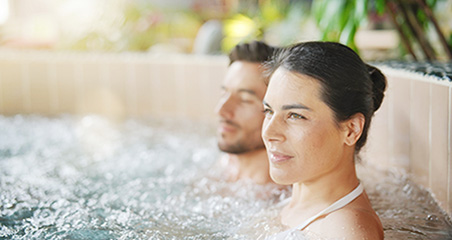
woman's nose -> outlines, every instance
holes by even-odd
[[[271,118],[267,118],[264,120],[262,132],[262,137],[265,142],[272,142],[283,141],[285,140],[283,125],[280,121],[276,116],[272,116]]]

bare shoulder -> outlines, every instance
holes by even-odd
[[[318,233],[318,234],[327,238],[359,239],[383,239],[384,237],[382,225],[378,217],[371,207],[348,206],[347,207],[332,213],[323,218],[312,224],[312,231]]]

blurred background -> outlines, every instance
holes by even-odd
[[[452,45],[452,0],[355,0],[351,1],[339,0],[132,0],[0,0],[0,49],[42,49],[54,51],[134,52],[200,54],[226,54],[237,43],[256,39],[280,46],[308,40],[326,40],[339,41],[354,48],[367,60],[403,59],[412,60],[446,60],[451,58],[450,49]]]

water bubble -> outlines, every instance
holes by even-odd
[[[104,120],[93,117],[81,121],[68,117],[53,119],[38,117],[0,117],[0,128],[5,131],[0,136],[0,214],[1,218],[0,237],[17,239],[263,239],[285,228],[279,222],[279,210],[273,204],[290,196],[290,192],[258,186],[245,182],[230,183],[221,180],[221,170],[213,167],[219,156],[213,131],[192,127],[200,124],[179,123],[173,124],[168,120],[144,122],[130,120],[122,125],[103,124]],[[404,239],[411,234],[441,236],[448,222],[428,193],[397,173],[381,173],[372,168],[362,179],[367,192],[385,227],[385,235],[393,239]],[[108,146],[98,149],[91,148],[104,143]]]

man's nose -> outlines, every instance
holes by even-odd
[[[218,103],[215,109],[215,112],[222,117],[226,119],[230,119],[233,118],[234,114],[235,105],[236,105],[234,100],[232,94],[227,94],[221,98]]]

